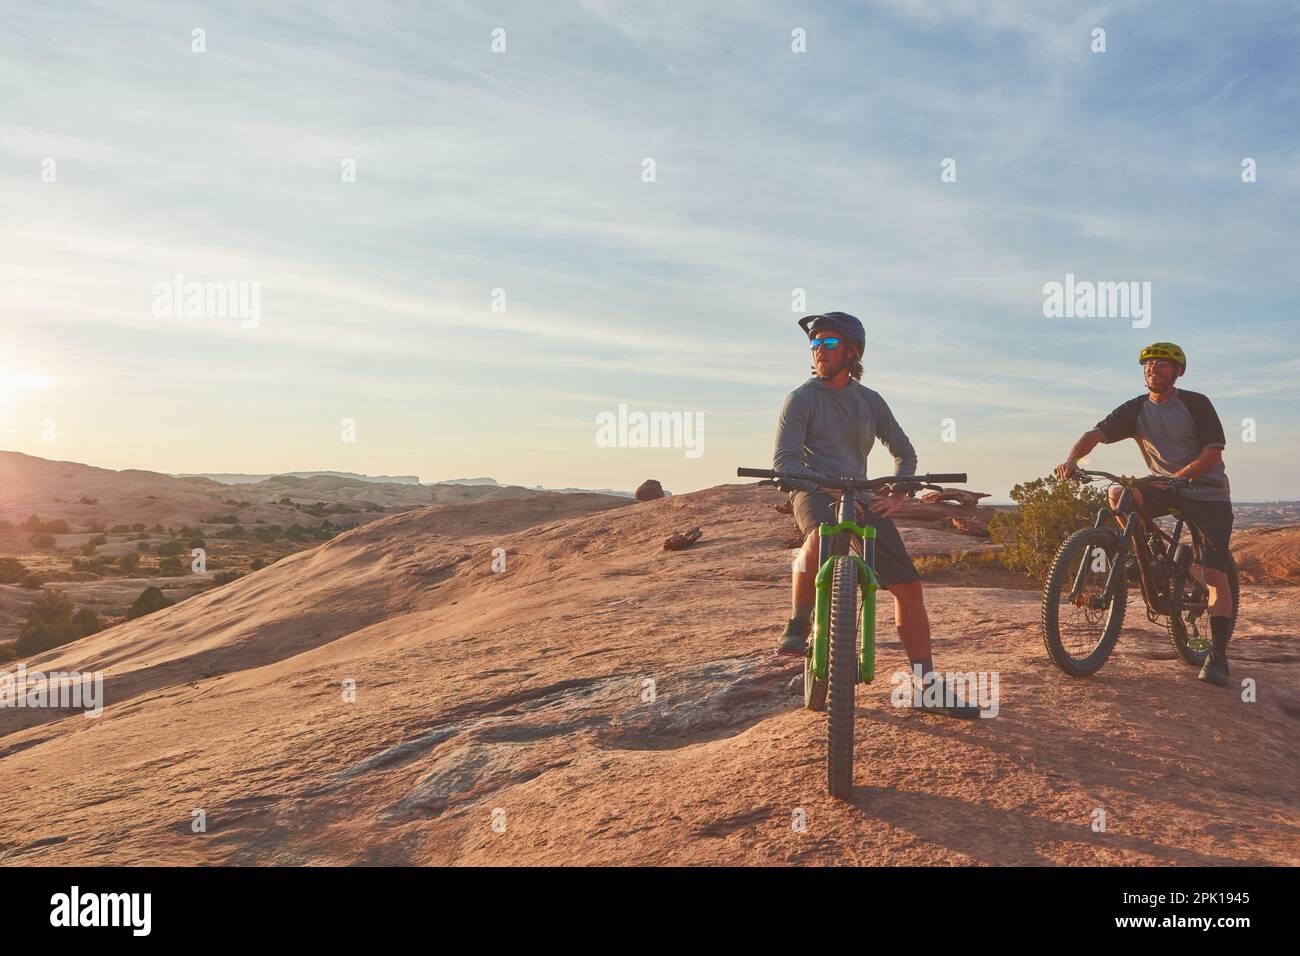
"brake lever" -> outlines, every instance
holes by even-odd
[[[901,491],[905,492],[909,498],[915,497],[916,492],[928,487],[933,487],[920,482],[904,481],[900,481],[890,485],[890,494],[896,494]]]

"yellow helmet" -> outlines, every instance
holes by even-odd
[[[1168,342],[1155,342],[1144,347],[1141,351],[1139,357],[1139,364],[1144,364],[1150,359],[1166,359],[1183,367],[1185,372],[1187,363],[1185,354],[1181,348],[1176,344]]]

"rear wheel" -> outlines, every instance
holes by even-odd
[[[1111,528],[1086,528],[1076,532],[1063,543],[1055,556],[1044,587],[1041,622],[1045,647],[1055,664],[1068,675],[1079,677],[1090,676],[1103,665],[1112,652],[1123,624],[1127,599],[1127,580],[1122,577],[1114,597],[1105,605],[1099,604],[1110,569],[1116,561],[1124,561],[1120,536]],[[1080,592],[1071,600],[1070,596],[1082,565],[1084,570]]]
[[[1172,643],[1180,658],[1189,665],[1200,667],[1204,662],[1212,647],[1208,612],[1196,611],[1183,611],[1176,615],[1170,614],[1167,623],[1167,630]],[[1180,582],[1183,603],[1200,603],[1209,599],[1202,566],[1193,565],[1189,576]],[[1234,630],[1239,608],[1239,580],[1235,561],[1229,553],[1227,570],[1233,608],[1230,620]]]
[[[858,676],[857,604],[858,568],[853,559],[845,558],[837,562],[834,575],[830,613],[830,642],[827,709],[828,715],[827,771],[829,792],[836,798],[847,799],[851,791],[853,766],[855,702],[855,693]]]

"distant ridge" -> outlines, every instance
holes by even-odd
[[[296,471],[265,474],[213,473],[178,474],[172,477],[185,478],[205,478],[219,483],[232,485],[254,483],[277,477],[290,477],[303,478],[326,477],[341,478],[371,482],[420,485],[419,476],[372,476],[349,472],[329,471]]]
[[[538,491],[547,491],[568,494],[579,494],[594,493],[629,498],[635,498],[634,494],[628,491],[604,488],[594,489],[567,487],[563,488],[549,488],[539,485],[529,487],[524,486],[503,485],[492,478],[479,477],[473,478],[446,479],[428,483],[440,485],[479,486],[512,487],[527,487],[527,490]],[[671,492],[665,495],[670,496]]]
[[[275,478],[291,477],[305,479],[320,477],[327,477],[379,483],[391,483],[413,485],[447,485],[467,487],[494,487],[499,488],[526,487],[504,484],[491,477],[457,478],[422,483],[417,476],[374,476],[348,472],[332,471],[295,471],[264,474],[226,473],[187,473],[172,475],[177,478],[201,478],[228,485],[251,484]],[[604,488],[592,489],[568,487],[562,488],[548,488],[537,484],[526,490],[576,494],[594,493],[633,499],[634,494],[628,491]]]

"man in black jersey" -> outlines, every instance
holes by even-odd
[[[1176,494],[1157,481],[1134,493],[1138,503],[1153,517],[1169,513],[1175,507],[1189,520],[1204,557],[1213,648],[1200,673],[1200,680],[1226,687],[1228,675],[1227,647],[1232,628],[1232,596],[1227,576],[1229,545],[1233,521],[1229,486],[1222,459],[1225,439],[1221,421],[1207,396],[1173,386],[1186,369],[1186,355],[1176,343],[1158,342],[1143,348],[1139,357],[1149,392],[1124,403],[1075,442],[1066,461],[1056,467],[1056,475],[1063,479],[1073,475],[1078,461],[1097,446],[1131,438],[1136,440],[1153,477],[1200,478],[1204,483]],[[1111,488],[1111,503],[1114,507],[1121,489]]]

